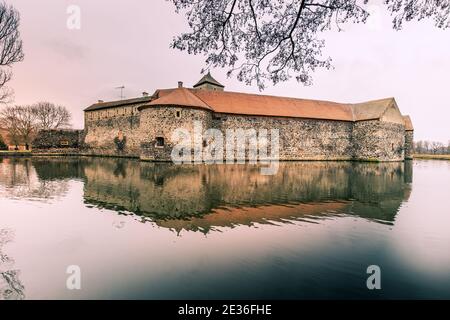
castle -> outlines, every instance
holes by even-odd
[[[412,157],[413,128],[410,117],[402,115],[394,98],[390,98],[354,104],[340,103],[224,91],[224,86],[207,73],[193,88],[185,88],[181,81],[176,88],[158,89],[152,96],[144,92],[142,97],[110,102],[99,101],[85,109],[84,147],[87,153],[93,154],[129,156],[152,161],[170,161],[172,150],[176,142],[171,140],[174,129],[181,128],[192,131],[194,122],[201,123],[204,129],[213,128],[223,131],[231,129],[271,129],[275,128],[279,130],[279,160],[351,160],[374,161],[402,161]],[[203,141],[204,147],[210,142]]]

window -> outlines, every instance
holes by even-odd
[[[181,118],[181,112],[182,111],[178,110],[176,112],[176,118]]]
[[[60,142],[61,146],[68,146],[69,145],[69,141],[65,140],[63,140]]]
[[[156,145],[154,146],[159,147],[164,147],[164,144],[165,142],[163,137],[156,137]]]

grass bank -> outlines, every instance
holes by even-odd
[[[422,154],[415,154],[413,155],[414,159],[427,159],[444,160],[450,160],[450,155],[446,155]]]
[[[16,151],[0,150],[0,157],[3,156],[29,156],[31,155],[31,151],[30,150],[26,151]]]

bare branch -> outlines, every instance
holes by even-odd
[[[369,0],[298,0],[282,1],[260,0],[170,0],[175,6],[177,12],[186,11],[186,17],[191,30],[176,37],[171,46],[180,50],[185,50],[190,54],[202,54],[206,56],[206,69],[213,67],[228,68],[227,74],[231,76],[236,74],[237,79],[248,84],[256,83],[260,89],[264,88],[266,79],[274,84],[287,80],[293,76],[301,83],[308,85],[312,83],[312,75],[317,68],[331,68],[331,58],[322,57],[323,41],[317,37],[321,32],[332,29],[341,30],[341,23],[365,23],[369,14],[365,8]],[[438,27],[449,28],[450,0],[383,0],[390,12],[396,15],[394,21],[394,29],[400,29],[403,21],[418,20],[433,17]]]
[[[22,61],[24,57],[23,50],[23,46],[19,31],[20,19],[19,13],[12,7],[1,1],[0,6],[0,103],[5,103],[7,98],[12,94],[11,90],[5,87],[6,83],[10,81],[12,77],[12,73],[10,69],[13,64]]]

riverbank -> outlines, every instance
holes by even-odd
[[[425,154],[414,154],[413,157],[415,159],[426,159],[443,160],[450,160],[450,155],[443,155]]]
[[[82,152],[78,152],[74,150],[70,150],[69,152],[62,152],[22,151],[0,151],[0,157],[54,157],[77,156],[97,157],[114,158],[130,158],[139,159],[139,157],[128,155],[119,155],[97,154]],[[414,154],[412,159],[423,159],[446,160],[450,160],[450,155],[419,154]],[[374,159],[324,159],[318,160],[308,159],[304,159],[300,161],[345,161],[368,162],[384,162]],[[140,159],[143,161],[149,161],[144,159]]]
[[[32,154],[32,152],[28,150],[29,151],[7,151],[3,150],[1,151],[0,152],[0,157],[16,157],[27,156],[31,156]]]
[[[72,152],[46,152],[24,151],[0,151],[0,158],[3,157],[78,157],[76,156],[83,157],[94,157],[117,158],[126,158],[135,159],[139,157],[135,157],[127,155],[118,155],[96,154],[70,151]]]

